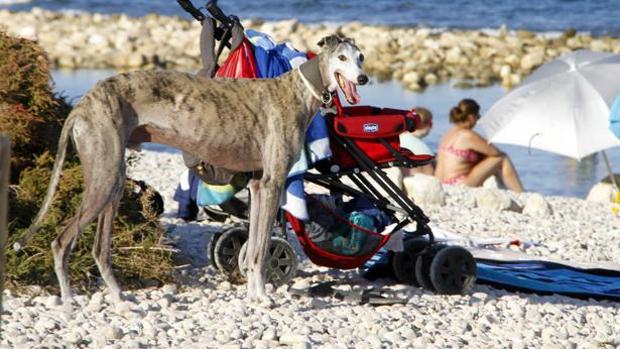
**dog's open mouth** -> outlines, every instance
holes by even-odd
[[[354,105],[360,102],[361,98],[357,91],[355,84],[348,80],[340,73],[336,72],[335,76],[340,88],[345,95],[345,97],[349,104]]]

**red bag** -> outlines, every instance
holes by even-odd
[[[230,52],[228,57],[222,65],[217,71],[215,76],[218,78],[257,78],[258,76],[252,45],[245,37],[242,42],[234,51]]]

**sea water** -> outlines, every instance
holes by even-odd
[[[526,190],[548,195],[585,197],[592,186],[608,174],[601,156],[597,154],[578,161],[570,158],[534,149],[499,144],[498,147],[510,156],[521,177]],[[496,101],[508,91],[498,86],[468,89],[456,89],[449,83],[429,87],[423,92],[418,93],[405,90],[396,82],[379,82],[373,81],[368,86],[360,87],[359,91],[362,97],[362,104],[385,107],[408,109],[414,106],[423,106],[430,109],[434,114],[433,129],[429,136],[425,139],[431,148],[436,150],[441,136],[449,129],[448,112],[461,98],[472,98],[478,101],[481,106],[483,114]],[[79,70],[69,71],[57,70],[52,73],[55,84],[55,90],[66,96],[73,103],[85,92],[94,86],[97,81],[115,74],[114,70]],[[620,172],[620,147],[608,150],[608,155],[616,172]],[[147,149],[166,152],[176,151],[166,146],[151,144],[144,147]]]
[[[359,21],[363,23],[403,26],[429,26],[434,28],[463,29],[497,28],[504,24],[510,29],[524,29],[541,32],[560,31],[571,28],[599,35],[620,35],[620,0],[414,0],[340,0],[336,1],[318,0],[235,0],[221,0],[217,3],[227,14],[234,14],[242,18],[257,18],[272,20],[295,18],[303,22],[342,22]],[[110,13],[124,13],[131,16],[141,16],[151,12],[168,15],[180,15],[190,18],[174,0],[109,0],[105,1],[81,0],[0,0],[0,7],[15,10],[28,10],[35,6],[53,10]],[[206,1],[193,0],[195,7],[204,6]]]

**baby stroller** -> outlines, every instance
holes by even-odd
[[[390,252],[391,266],[394,277],[400,282],[417,286],[442,294],[460,294],[468,291],[476,280],[477,271],[475,261],[470,253],[462,247],[444,245],[436,242],[429,226],[429,219],[386,174],[383,169],[393,167],[415,167],[429,164],[434,158],[429,155],[417,155],[399,146],[399,133],[414,130],[420,117],[409,111],[368,106],[344,107],[335,92],[331,111],[324,113],[332,156],[313,164],[313,168],[302,176],[304,181],[325,189],[330,194],[306,195],[309,219],[304,221],[281,209],[279,213],[279,227],[275,228],[267,258],[267,280],[277,286],[285,284],[295,275],[298,261],[295,251],[287,240],[287,228],[292,229],[305,253],[313,263],[330,268],[349,269],[361,267],[405,227],[415,222],[415,231],[406,232],[402,239],[404,247],[401,252]],[[225,46],[233,50],[218,72],[219,76],[236,77],[229,61],[236,58],[236,67],[252,67],[251,53],[239,59],[238,49],[248,51],[247,40],[237,40],[235,45],[228,44],[234,31],[239,32],[240,23],[237,17],[225,15],[213,0],[204,6],[212,18],[205,15],[187,0],[178,0],[182,7],[202,23],[209,23],[210,27],[202,29],[212,33],[204,36],[219,40],[219,48],[213,58],[215,63]],[[209,258],[217,268],[235,282],[243,282],[239,262],[243,260],[248,232],[248,223],[242,216],[240,222],[214,236],[208,247]],[[221,211],[209,209],[219,219],[230,212],[224,207]],[[220,75],[222,69],[233,74]],[[212,24],[214,19],[220,24],[216,27]],[[201,39],[201,48],[206,47]],[[236,216],[237,210],[229,214]]]

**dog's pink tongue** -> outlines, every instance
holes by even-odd
[[[353,105],[358,104],[361,100],[361,98],[357,91],[356,86],[356,85],[351,82],[347,80],[346,79],[344,93],[345,93],[347,101],[351,104]]]

